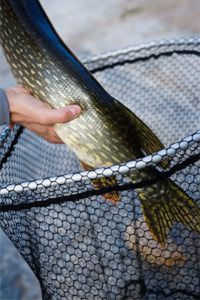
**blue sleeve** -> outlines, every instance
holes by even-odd
[[[6,94],[4,90],[0,88],[0,125],[8,124],[9,126],[10,122],[10,116],[9,105],[8,100]]]

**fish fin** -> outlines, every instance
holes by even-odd
[[[83,161],[80,160],[80,164],[82,168],[86,171],[89,171],[95,169],[93,167]]]
[[[167,236],[175,222],[180,223],[184,225],[190,230],[200,233],[200,208],[194,200],[190,198],[187,194],[172,181],[170,180],[164,180],[166,181],[161,181],[152,186],[144,188],[138,192],[139,199],[140,199],[142,204],[145,220],[147,224],[149,229],[153,234],[155,239],[161,243],[165,243]]]
[[[117,181],[115,176],[110,176],[112,177],[106,177],[98,178],[94,180],[92,180],[92,182],[96,189],[106,188],[110,187],[115,186],[117,185]],[[119,192],[117,191],[113,191],[106,193],[102,195],[106,200],[109,200],[115,203],[119,202],[121,198]]]
[[[152,130],[138,117],[130,110],[126,107],[125,108],[125,105],[123,110],[127,116],[127,121],[130,120],[129,130],[130,128],[129,134],[133,135],[136,143],[143,153],[148,155],[161,150],[162,149],[164,149],[164,145],[162,143]],[[165,168],[169,165],[169,159],[163,159],[161,163],[162,167]],[[131,132],[131,128],[133,128],[132,130]]]
[[[110,201],[115,204],[119,202],[121,199],[120,194],[119,196],[119,192],[115,191],[113,191],[102,195],[105,199]]]
[[[105,177],[99,178],[92,180],[92,184],[93,184],[95,188],[99,190],[99,189],[107,187],[111,187],[117,185],[117,181],[115,176],[110,176],[112,177]],[[118,191],[112,191],[107,193],[106,193],[102,195],[106,200],[109,200],[113,202],[113,203],[117,203],[121,199],[120,195]],[[80,163],[84,170],[88,171],[93,169],[91,166],[86,163],[82,161],[80,161]]]
[[[137,141],[139,144],[140,148],[144,150],[146,154],[151,154],[154,152],[156,152],[164,148],[164,146],[159,139],[153,132],[143,121],[127,108],[125,108],[126,112],[129,116],[129,117],[132,121],[135,127],[134,129],[137,136]]]

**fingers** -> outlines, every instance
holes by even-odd
[[[66,123],[71,121],[77,117],[81,112],[81,108],[77,105],[69,105],[63,108],[57,109],[55,109],[45,108],[41,109],[39,113],[37,111],[38,118],[38,122],[39,124],[48,125],[52,125],[58,123]]]
[[[24,88],[20,87],[14,87],[16,88],[11,88],[6,91],[9,103],[11,115],[11,121],[21,123],[21,122],[28,123],[26,122],[47,125],[52,125],[58,123],[65,123],[71,121],[78,116],[81,112],[81,108],[77,105],[69,105],[65,107],[58,109],[53,109],[48,107],[48,105],[36,98],[29,94]]]
[[[29,94],[29,93],[26,89],[21,86],[15,86],[17,87],[12,87],[7,89],[6,92],[12,94]]]
[[[63,142],[58,136],[55,131],[53,126],[48,126],[37,124],[32,124],[23,122],[21,125],[26,128],[35,133],[46,140],[52,143],[61,144],[63,144]]]
[[[62,143],[62,142],[55,132],[53,126],[58,123],[66,123],[71,121],[81,114],[81,108],[77,105],[69,105],[65,107],[57,109],[53,109],[48,107],[48,105],[36,98],[31,95],[22,87],[16,87],[6,90],[10,109],[11,119],[11,123],[18,123],[34,132],[49,141],[53,143]]]
[[[56,133],[53,126],[49,126],[48,129],[48,135],[46,139],[48,141],[52,143],[58,144],[62,144],[64,143],[59,137]]]

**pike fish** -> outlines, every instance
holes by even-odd
[[[56,108],[64,107],[69,104],[79,104],[82,108],[82,114],[76,119],[67,124],[56,124],[55,129],[60,138],[74,151],[84,167],[88,170],[100,167],[105,167],[140,158],[157,151],[164,147],[158,138],[147,125],[126,107],[110,95],[81,63],[59,37],[39,2],[35,0],[28,1],[24,0],[1,0],[0,8],[1,20],[0,40],[10,66],[19,84],[23,86],[35,96],[48,103],[49,107]],[[160,243],[164,243],[174,223],[180,223],[190,230],[200,233],[200,208],[187,194],[170,179],[161,179],[153,185],[138,189],[136,191],[141,202],[145,220],[152,234]],[[141,171],[144,177],[150,179],[159,175],[159,171],[151,168]],[[120,199],[114,192],[111,197],[115,202]],[[136,175],[130,175],[131,180],[136,182]],[[95,182],[100,185],[104,182]]]

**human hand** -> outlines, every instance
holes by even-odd
[[[77,105],[69,105],[63,108],[57,109],[51,109],[43,102],[30,95],[27,90],[21,87],[15,87],[5,90],[8,99],[10,110],[11,120],[11,124],[17,123],[27,128],[35,133],[39,135],[48,141],[54,143],[63,143],[61,139],[57,135],[54,129],[54,125],[57,123],[65,123],[70,121],[77,117],[81,112],[81,108]]]

